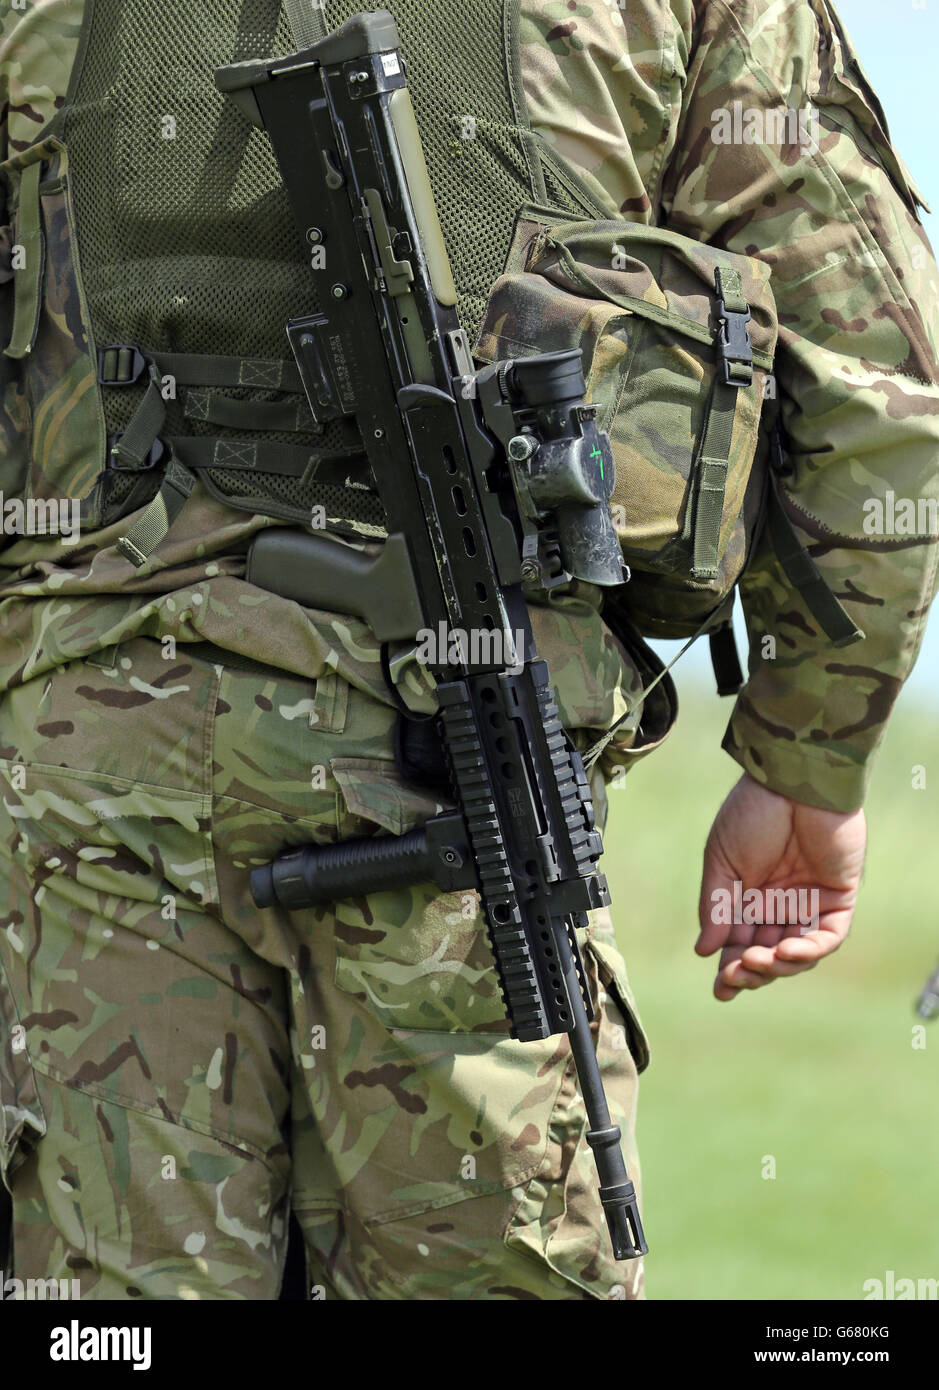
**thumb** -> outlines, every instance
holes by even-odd
[[[700,932],[694,948],[698,955],[707,956],[723,948],[727,943],[731,931],[732,913],[726,910],[726,905],[732,895],[734,879],[731,870],[719,852],[713,833],[707,843],[704,855],[698,912]]]

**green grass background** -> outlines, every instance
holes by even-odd
[[[926,1026],[926,1049],[913,1050],[914,999],[939,958],[938,868],[939,722],[924,698],[901,700],[879,757],[868,804],[869,848],[864,883],[851,934],[841,950],[813,971],[722,1005],[712,998],[713,965],[693,954],[701,856],[710,822],[739,770],[719,745],[732,701],[720,701],[697,675],[682,691],[679,723],[663,749],[638,767],[612,794],[606,859],[619,938],[651,1047],[652,1061],[640,1084],[639,1126],[649,1298],[862,1299],[864,1281],[894,1270],[898,1278],[939,1278],[939,1018]],[[926,766],[926,790],[912,790],[913,764]],[[761,1177],[764,1154],[776,1157],[776,1180]]]

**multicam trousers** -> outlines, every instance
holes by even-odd
[[[439,894],[430,884],[295,913],[253,908],[247,871],[286,845],[408,830],[437,809],[433,796],[402,781],[391,758],[392,711],[333,675],[316,682],[229,666],[137,637],[103,656],[67,665],[5,694],[0,705],[0,1015],[1,1146],[8,1249],[0,1265],[15,1278],[77,1279],[85,1299],[274,1299],[282,1283],[290,1208],[304,1231],[310,1297],[345,1299],[599,1299],[641,1297],[642,1264],[611,1259],[566,1038],[523,1044],[509,1038],[475,893]],[[593,921],[585,952],[603,1076],[634,1175],[633,1119],[643,1044],[608,918]]]

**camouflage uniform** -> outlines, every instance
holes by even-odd
[[[279,1287],[289,1203],[306,1233],[311,1285],[339,1298],[630,1298],[642,1295],[641,1267],[610,1260],[565,1039],[521,1045],[506,1038],[474,894],[387,893],[300,915],[253,909],[246,869],[286,843],[410,828],[436,804],[396,774],[390,748],[392,709],[371,635],[361,622],[302,609],[243,583],[244,541],[263,523],[195,491],[152,566],[137,573],[115,549],[120,524],[74,546],[25,536],[0,553],[0,768],[4,782],[0,853],[11,896],[0,920],[2,1168],[13,1206],[13,1274],[80,1279],[84,1297],[271,1298]],[[611,216],[654,221],[769,262],[782,325],[777,372],[794,458],[788,507],[820,567],[868,635],[844,657],[833,657],[764,548],[743,586],[755,660],[728,730],[727,749],[766,785],[810,803],[845,811],[859,805],[884,722],[916,654],[934,581],[935,537],[870,538],[862,526],[866,497],[935,495],[937,273],[916,215],[916,193],[890,146],[882,116],[824,0],[523,2],[520,59],[532,126],[572,164]],[[565,722],[581,740],[611,725],[649,676],[640,650],[627,652],[601,619],[597,592],[584,589],[535,612],[536,637],[553,670]],[[81,0],[37,0],[25,14],[4,5],[0,76],[9,98],[3,138],[10,158],[31,144],[65,89],[81,16]],[[591,928],[587,971],[601,1010],[596,1043],[616,1119],[631,1136],[638,1070],[648,1058],[609,920]],[[713,112],[738,100],[758,109],[815,104],[822,116],[818,150],[713,142]],[[636,710],[600,770],[636,760],[664,737],[673,711],[661,697]],[[60,335],[65,369],[76,306],[55,301],[55,275],[47,282],[48,332]],[[17,449],[29,406],[7,387],[2,420],[6,447]],[[431,698],[412,670],[401,678],[415,708]],[[777,638],[776,660],[760,661],[763,635]]]

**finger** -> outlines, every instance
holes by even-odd
[[[783,938],[774,949],[779,959],[791,962],[816,962],[833,953],[842,945],[846,935],[836,930],[824,929],[802,935]]]
[[[718,972],[715,984],[715,993],[718,998],[728,998],[742,990],[752,990],[764,987],[772,981],[763,975],[747,970],[740,961],[734,961]]]
[[[789,960],[782,958],[776,950],[760,946],[752,946],[747,949],[741,958],[742,964],[748,971],[770,978],[779,978],[791,976],[813,968],[818,964],[818,959]]]
[[[705,851],[698,910],[699,926],[699,935],[694,948],[697,954],[704,956],[711,955],[725,945],[728,940],[732,924],[722,920],[714,905],[732,888],[732,881],[717,860],[715,851],[709,841]]]

